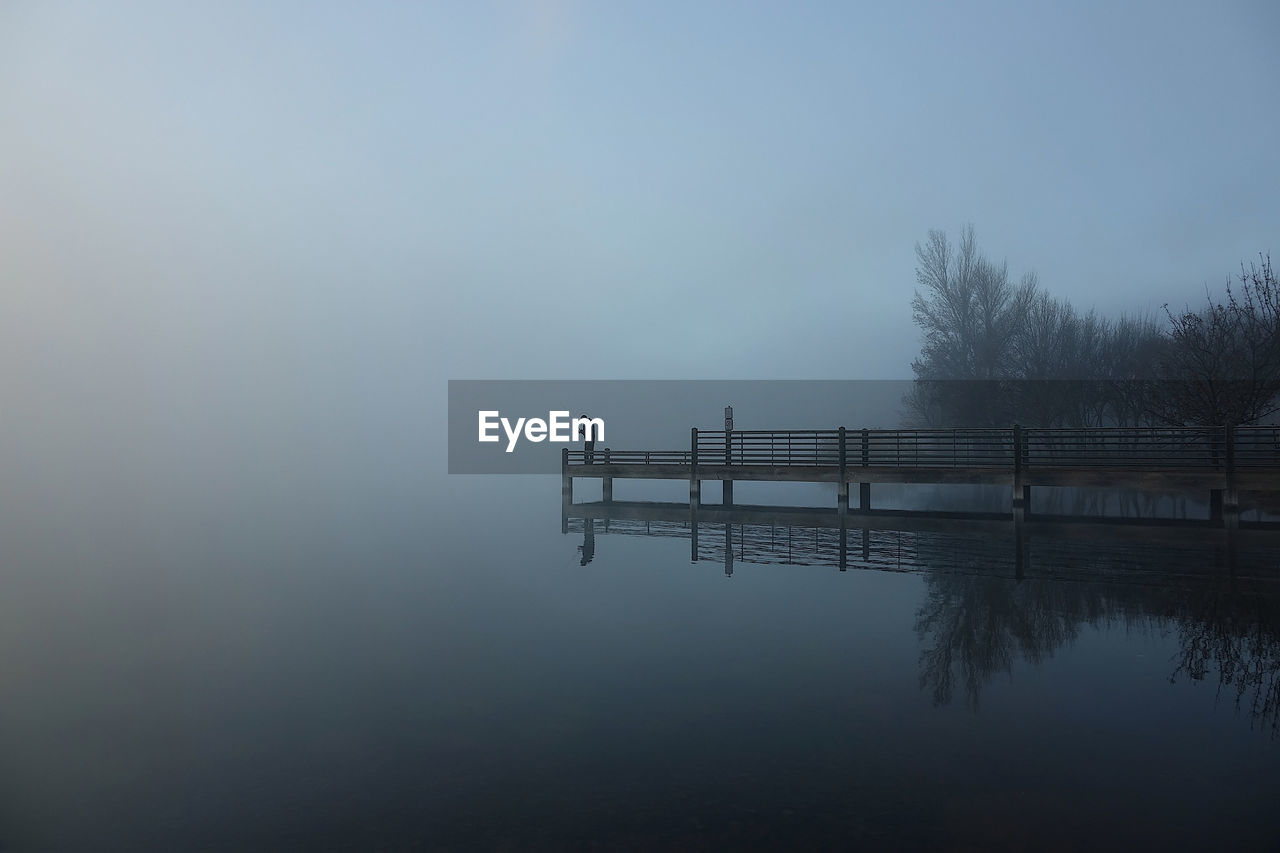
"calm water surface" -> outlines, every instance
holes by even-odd
[[[1144,545],[1102,558],[1086,544],[1050,551],[1018,582],[990,539],[900,534],[873,537],[874,569],[753,560],[741,549],[728,577],[707,533],[708,556],[692,564],[689,539],[596,522],[585,566],[583,522],[562,535],[558,478],[440,478],[428,495],[379,497],[376,488],[338,497],[280,490],[243,504],[137,506],[104,502],[8,523],[4,562],[7,593],[0,601],[0,737],[0,844],[5,849],[747,849],[1275,849],[1280,839],[1280,752],[1275,709],[1280,672],[1280,585],[1211,571],[1166,573],[1173,550]]]

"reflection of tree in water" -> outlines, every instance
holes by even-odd
[[[921,656],[921,686],[930,688],[935,702],[941,704],[952,700],[957,669],[967,702],[976,709],[983,684],[997,673],[1011,673],[1015,660],[1021,658],[1034,665],[1051,656],[1056,649],[1076,639],[1081,623],[1097,624],[1107,611],[1105,605],[1083,585],[1035,581],[1018,583],[1009,578],[955,573],[937,574],[928,574],[926,599],[917,614],[916,631],[927,645]]]
[[[1220,691],[1233,692],[1237,708],[1247,707],[1254,719],[1275,737],[1280,733],[1280,635],[1280,605],[1273,589],[1231,589],[1225,584],[1219,584],[1208,590],[1198,592],[1177,603],[1168,617],[1177,623],[1180,649],[1178,666],[1171,676],[1172,682],[1182,675],[1198,681],[1206,679],[1216,668]]]
[[[998,673],[1010,674],[1017,659],[1035,665],[1076,639],[1083,626],[1104,627],[1121,623],[1130,629],[1174,633],[1180,647],[1170,679],[1206,680],[1216,671],[1220,689],[1276,737],[1280,731],[1280,589],[1275,582],[1236,580],[1221,576],[1171,579],[1161,584],[1107,581],[1079,582],[1040,577],[1023,581],[988,574],[928,570],[926,597],[917,613],[916,630],[922,642],[920,682],[938,704],[948,703],[959,689],[971,707],[977,708],[982,687]]]

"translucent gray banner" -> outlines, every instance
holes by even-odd
[[[911,381],[770,380],[766,381],[700,380],[452,380],[448,382],[449,466],[450,474],[559,474],[562,449],[583,450],[584,428],[574,437],[574,420],[586,415],[604,435],[597,435],[595,449],[644,450],[688,450],[692,428],[725,429],[725,407],[732,407],[735,429],[762,430],[780,429],[893,428],[903,423],[903,399],[913,386]]]

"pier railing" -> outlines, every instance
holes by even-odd
[[[690,450],[570,450],[565,453],[565,465],[711,465],[788,467],[827,466],[897,468],[1037,468],[1120,469],[1138,471],[1208,471],[1225,469],[1280,469],[1280,426],[1222,428],[1210,427],[1099,428],[1095,429],[1019,428],[1006,429],[892,430],[694,430]]]
[[[1223,467],[1227,458],[1228,432],[1220,428],[1189,427],[1185,428],[1119,428],[1086,430],[1074,429],[1039,429],[1022,431],[1025,447],[1025,463],[1027,467],[1122,468],[1129,470],[1210,470]]]
[[[696,440],[699,463],[706,464],[790,466],[838,465],[840,461],[839,430],[769,431],[736,431],[697,431]]]
[[[595,449],[591,451],[581,450],[568,450],[566,455],[569,465],[596,464],[657,465],[690,465],[691,452],[687,450],[647,450],[643,451],[625,450]]]

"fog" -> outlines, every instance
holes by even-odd
[[[980,4],[796,4],[136,2],[5,1],[0,6],[0,629],[1,847],[48,849],[285,849],[290,846],[538,848],[664,846],[645,815],[687,814],[690,826],[830,828],[827,798],[882,803],[888,830],[933,840],[923,810],[989,827],[1026,813],[1057,834],[1069,813],[1083,838],[1131,838],[1083,823],[1094,806],[1131,834],[1145,821],[1184,843],[1238,824],[1204,812],[1197,783],[1274,829],[1272,759],[1206,685],[1167,687],[1171,638],[1089,634],[1083,598],[1064,632],[1082,648],[1040,644],[1059,666],[983,688],[988,717],[933,706],[920,669],[921,636],[951,651],[978,643],[942,618],[977,608],[988,587],[1017,604],[1001,583],[744,565],[731,580],[679,542],[605,539],[590,566],[561,531],[560,478],[448,474],[450,380],[723,380],[599,386],[584,398],[541,400],[539,385],[505,385],[514,417],[563,408],[607,416],[613,448],[688,448],[690,426],[718,428],[727,403],[744,429],[890,427],[922,342],[912,314],[917,242],[973,224],[983,252],[1080,309],[1163,317],[1162,307],[1197,303],[1260,252],[1280,250],[1277,157],[1280,9],[1273,3]],[[738,499],[833,506],[832,485],[740,483]],[[618,500],[688,498],[683,481],[622,484]],[[857,393],[763,380],[859,380]],[[1113,779],[1117,789],[1042,787],[1063,779]],[[1145,814],[1121,794],[1148,785],[1159,772]],[[989,795],[988,781],[1004,771],[1017,798]],[[876,501],[908,503],[907,489],[877,488]],[[937,621],[916,623],[929,600],[946,605]],[[1041,622],[1058,618],[1045,580]],[[791,849],[823,846],[786,828]],[[1215,826],[1184,835],[1186,815]],[[996,640],[1023,637],[1012,616]]]
[[[1097,4],[1054,12],[1011,3],[964,10],[910,3],[871,12],[833,3],[792,10],[701,3],[697,8],[555,2],[504,5],[112,4],[17,2],[0,9],[0,228],[5,468],[9,482],[37,492],[63,480],[100,477],[137,494],[175,478],[232,490],[236,473],[274,469],[317,478],[317,459],[357,477],[444,471],[443,422],[447,378],[907,378],[920,341],[911,316],[915,244],[933,227],[953,232],[972,221],[986,250],[1016,271],[1035,270],[1047,291],[1113,315],[1193,302],[1273,241],[1279,222],[1272,100],[1280,69],[1273,46],[1280,18],[1273,4]]]

